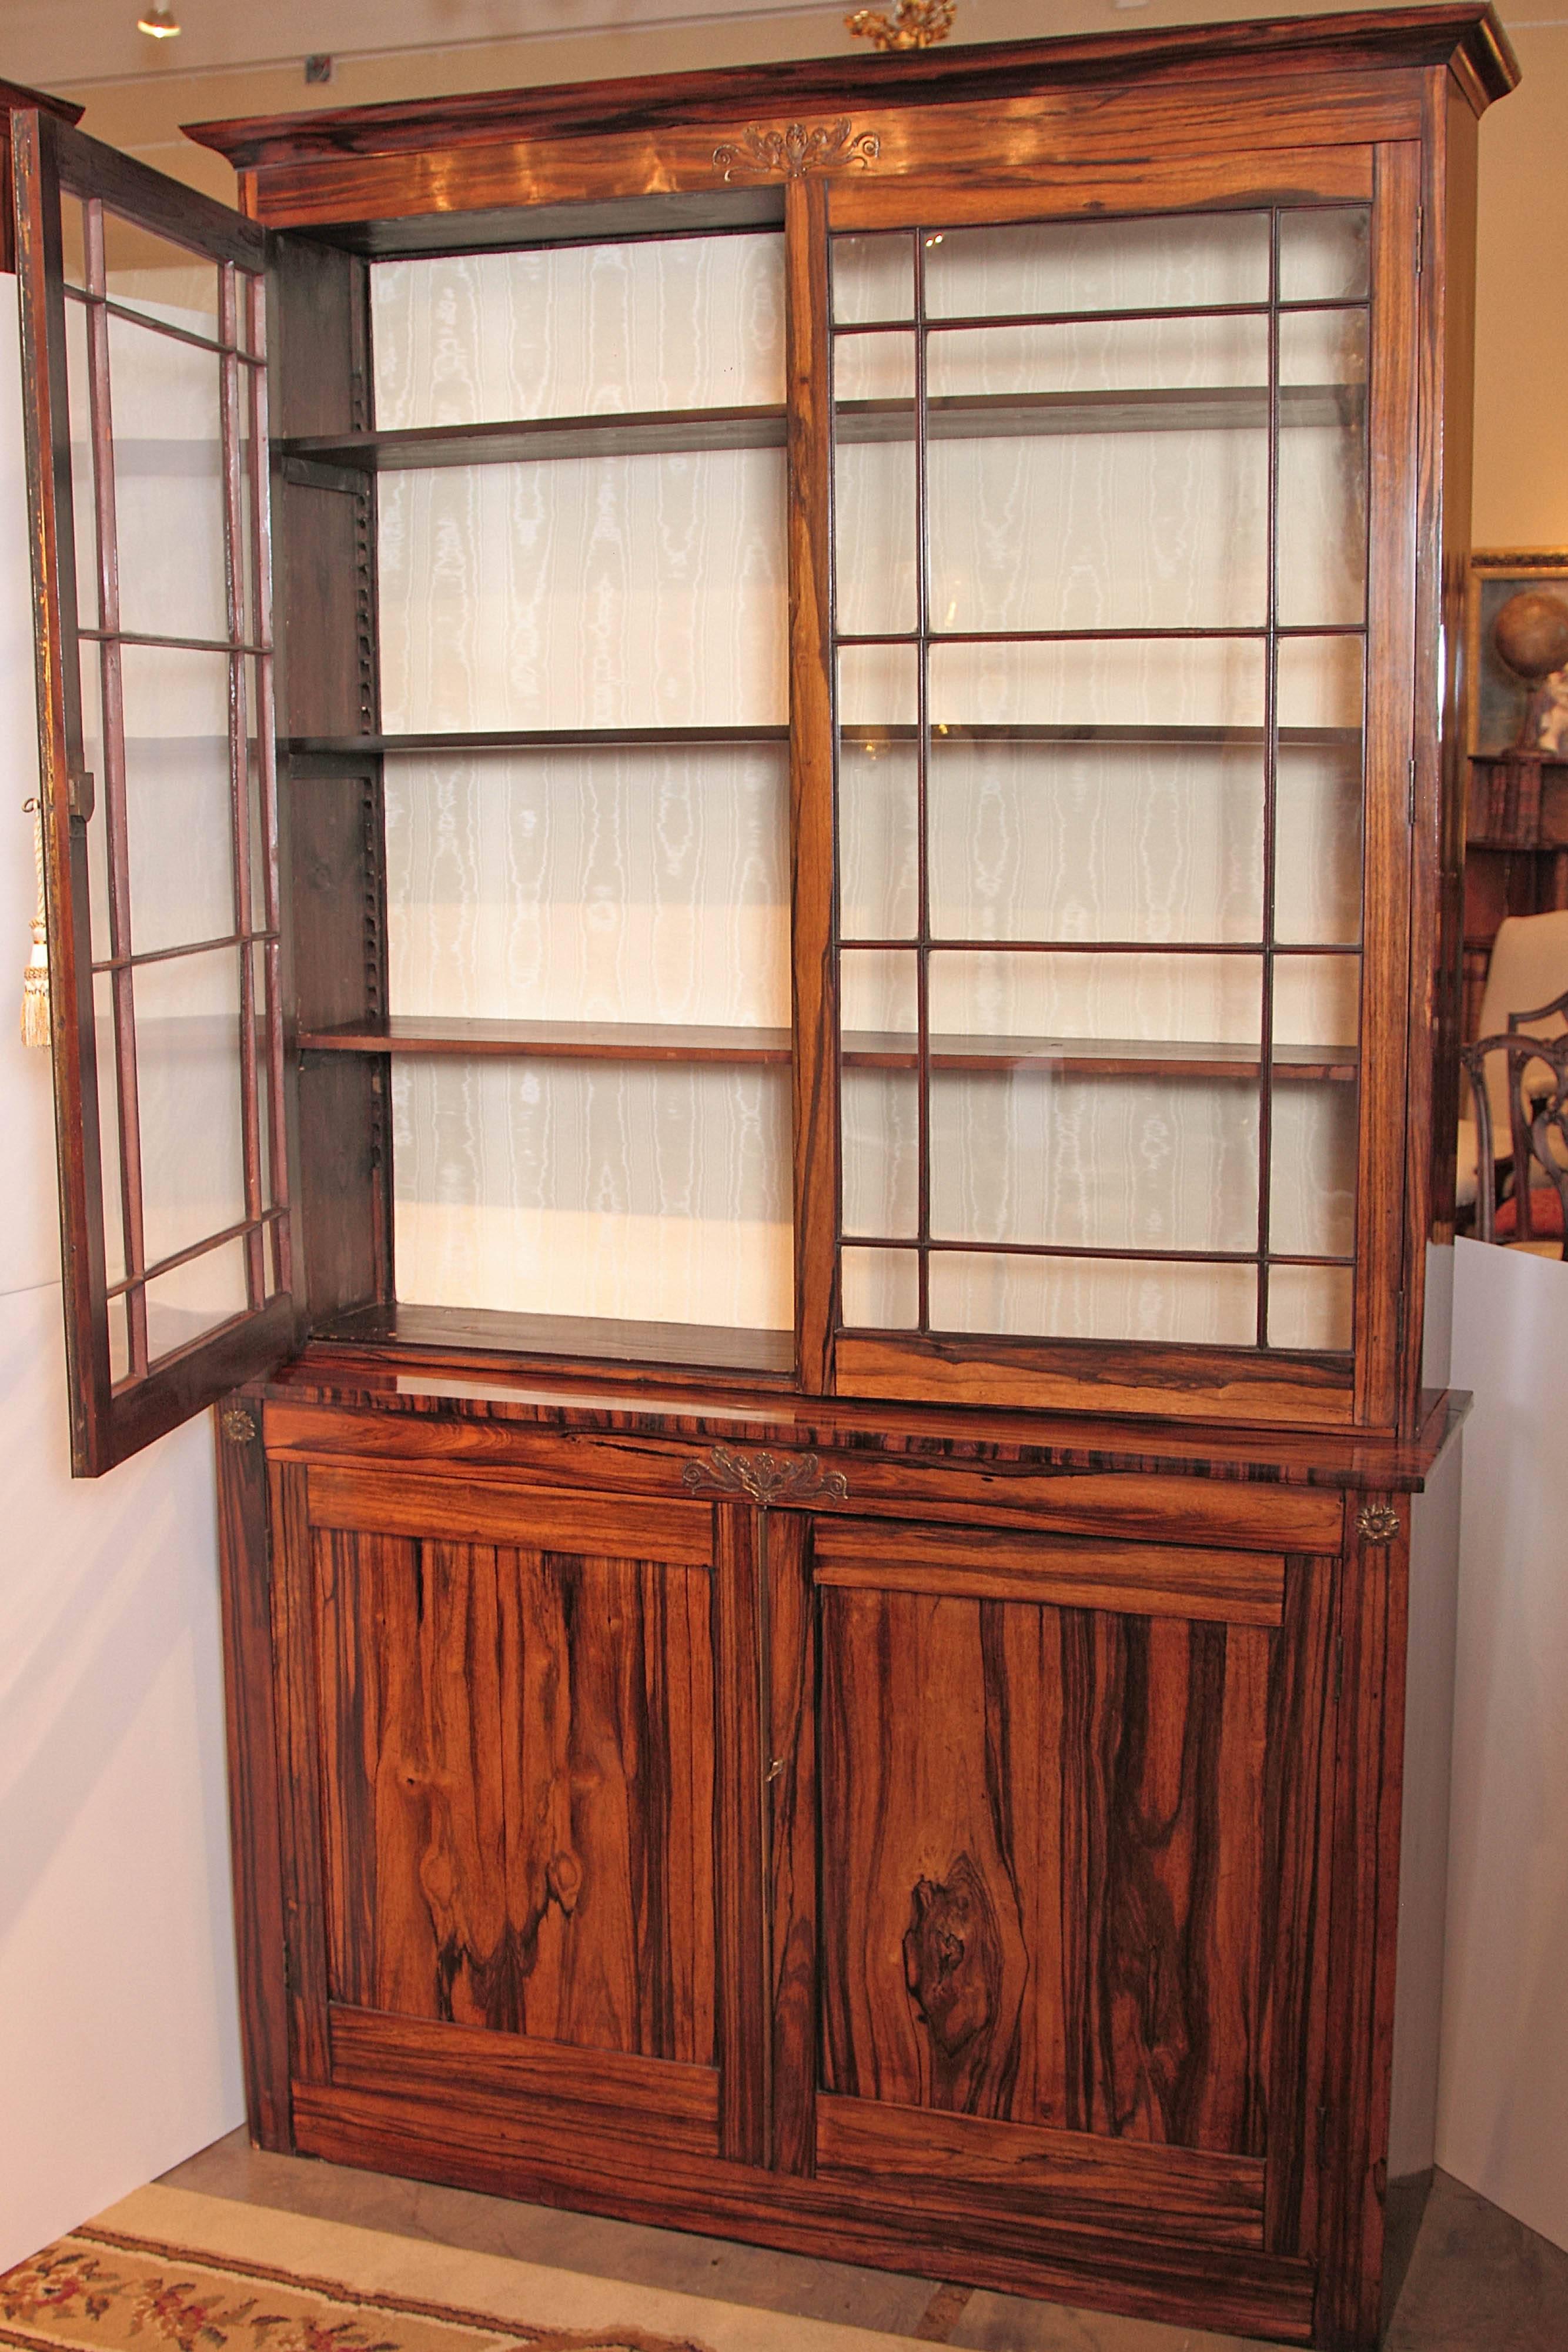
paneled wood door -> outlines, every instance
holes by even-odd
[[[779,1802],[791,1809],[796,1843],[815,1813],[820,1895],[799,1868],[776,1875],[775,1953],[816,1946],[820,1989],[815,2062],[800,2019],[782,2035],[779,2115],[810,2114],[784,2163],[916,2201],[1040,2220],[1289,2257],[1312,2245],[1312,2186],[1299,2156],[1317,2093],[1333,1753],[1333,1562],[1248,1552],[826,1518],[775,1567],[774,1736],[787,1745]],[[790,2097],[789,2071],[814,2081],[814,2100]],[[790,2016],[789,1970],[778,1971],[780,2018]]]
[[[727,1865],[719,1829],[733,1708],[718,1671],[735,1579],[716,1562],[715,1507],[612,1498],[516,1482],[410,1474],[340,1464],[279,1470],[276,1506],[285,1565],[275,1596],[292,1765],[296,2118],[343,2091],[456,2108],[474,2102],[550,2130],[609,2128],[709,2154],[724,2144],[725,1939],[716,1926]]]

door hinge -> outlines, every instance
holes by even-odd
[[[85,823],[91,820],[96,805],[95,779],[91,771],[84,769],[69,773],[68,799],[69,815]]]
[[[1405,1347],[1406,1321],[1406,1292],[1402,1288],[1396,1296],[1396,1306],[1395,1327],[1396,1354],[1402,1356]]]
[[[1418,277],[1422,274],[1424,264],[1424,231],[1425,213],[1423,205],[1417,205],[1415,224],[1415,274]]]
[[[1416,755],[1411,753],[1407,766],[1407,826],[1414,828],[1416,818],[1417,765]]]
[[[292,1972],[289,1954],[286,1944],[283,1953],[282,1965],[283,1986],[286,1995],[291,1995],[293,1989]]]

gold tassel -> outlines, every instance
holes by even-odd
[[[37,884],[37,906],[32,929],[32,945],[24,980],[20,1027],[21,1042],[25,1047],[48,1047],[51,1042],[48,958],[43,865],[43,820],[41,801],[32,797],[24,804],[26,812],[36,814],[35,857]]]

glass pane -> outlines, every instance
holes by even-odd
[[[393,1057],[392,1066],[396,1256],[400,1297],[423,1304],[775,1329],[790,1328],[793,1308],[790,1184],[791,1086],[787,1069]]]
[[[257,1136],[260,1178],[260,1206],[265,1209],[277,1204],[287,1197],[287,1168],[280,1155],[276,1153],[271,1115],[268,1046],[272,1004],[269,977],[269,950],[262,945],[249,950],[252,960],[253,1010],[257,1105]],[[268,1288],[277,1287],[274,1279]]]
[[[837,625],[842,635],[913,631],[917,620],[916,499],[914,410],[915,339],[899,334],[850,338],[838,345],[841,360],[836,385],[837,399],[877,404],[862,413],[835,411],[834,532]]]
[[[456,425],[503,419],[722,407],[783,403],[784,239],[771,232],[590,245],[379,262],[371,272],[376,425],[383,428]]]
[[[1280,295],[1286,302],[1364,299],[1368,291],[1369,210],[1363,206],[1285,209],[1280,218]]]
[[[238,950],[229,949],[137,968],[134,982],[145,1250],[149,1265],[243,1222],[246,1213],[242,1142]]]
[[[1156,1076],[1076,1076],[1068,1068],[944,1072],[938,1063],[931,1087],[931,1232],[940,1240],[1113,1248],[1234,1252],[1257,1245],[1259,1093],[1256,1082]]]
[[[1270,1238],[1271,1250],[1289,1255],[1348,1256],[1354,1251],[1357,1139],[1356,1091],[1353,1085],[1291,1082],[1275,1074],[1271,1108]]]
[[[918,1325],[918,1255],[913,1251],[846,1248],[841,1255],[841,1323],[851,1328],[913,1328]]]
[[[218,265],[105,209],[102,215],[108,295],[111,300],[146,318],[210,340],[217,338],[219,316]]]
[[[1112,430],[1049,430],[1059,418],[984,439],[933,438],[927,459],[932,616],[936,629],[992,631],[1261,626],[1267,613],[1268,436],[1260,427],[1174,430],[1167,417],[1153,430],[1134,430],[1124,417]]]
[[[1354,956],[1311,956],[1281,954],[1274,961],[1273,1035],[1277,1047],[1335,1048],[1340,1065],[1354,1063],[1359,1027],[1359,958]]]
[[[127,645],[121,650],[125,736],[125,767],[133,946],[139,954],[231,934],[235,929],[232,794],[228,732],[229,658],[224,654]]]
[[[248,1306],[245,1242],[235,1238],[147,1283],[146,1297],[149,1360],[152,1362],[189,1346],[206,1333],[245,1313]]]
[[[933,722],[1055,729],[1193,729],[1210,735],[1217,729],[1260,729],[1264,711],[1264,653],[1260,641],[1134,639],[1108,643],[1073,642],[1035,645],[936,645],[930,654],[930,698]]]
[[[108,323],[121,626],[137,634],[225,641],[229,635],[221,435],[220,361],[215,354],[111,314]]]
[[[1223,214],[1206,216],[1094,222],[1060,222],[946,231],[940,243],[928,246],[924,253],[926,313],[932,317],[1166,309],[1267,302],[1269,291],[1270,233],[1267,214]]]
[[[863,743],[850,736],[841,745],[838,782],[840,929],[843,939],[914,939],[918,919],[917,757],[915,744],[874,740]]]
[[[382,719],[388,731],[783,724],[788,715],[784,453],[768,449],[616,457],[387,473],[378,486]]]
[[[103,650],[99,641],[89,639],[79,646],[80,699],[84,765],[95,779],[94,812],[85,829],[89,884],[89,931],[93,961],[104,961],[112,951],[109,870],[108,814],[102,708],[102,679]]]
[[[868,751],[876,749],[876,730],[887,728],[914,728],[918,719],[918,654],[910,646],[874,646],[845,648],[839,656],[839,722],[841,731],[857,734]]]
[[[1268,1339],[1270,1348],[1346,1351],[1353,1344],[1354,1276],[1348,1268],[1273,1265],[1269,1274]]]
[[[914,1072],[857,1066],[852,1050],[847,1052],[841,1081],[841,1148],[844,1233],[873,1237],[915,1237],[919,1221],[919,1151],[917,1081]]]
[[[843,950],[841,956],[841,1020],[845,1053],[882,1050],[914,1053],[917,1027],[917,958],[912,950]]]
[[[1363,784],[1360,752],[1322,746],[1284,744],[1277,755],[1275,817],[1275,933],[1279,940],[1304,944],[1356,943],[1360,934]]]
[[[1267,421],[1268,346],[1267,318],[1258,316],[1082,320],[1044,326],[996,325],[935,330],[927,342],[927,390],[930,400],[1124,392],[1145,399],[1115,406],[1103,401],[1070,417],[1072,429],[1116,429],[1124,419],[1135,423],[1138,408],[1160,409],[1188,425],[1236,420],[1255,425]],[[1260,395],[1249,401],[1233,394],[1250,387]],[[1204,400],[1197,395],[1217,391],[1231,396]]]
[[[1359,737],[1363,715],[1363,641],[1359,635],[1305,636],[1282,639],[1278,649],[1278,715],[1281,730],[1301,729],[1329,731],[1343,738]]]
[[[840,324],[914,318],[915,241],[911,232],[898,232],[861,236],[838,236],[831,241],[833,318]]]
[[[1255,1341],[1257,1276],[1252,1265],[1120,1261],[942,1251],[930,1257],[930,1321],[934,1330],[1032,1337],[1249,1346]]]
[[[92,982],[96,1053],[96,1075],[107,1282],[111,1286],[126,1279],[127,1265],[120,1146],[120,1132],[114,1006],[114,983],[108,974],[96,975]]]
[[[1083,1042],[1128,1049],[1118,1055],[1094,1055],[1097,1063],[1112,1058],[1135,1063],[1176,1057],[1206,1058],[1206,1049],[1217,1045],[1216,1063],[1256,1071],[1261,1013],[1261,962],[1253,955],[1009,952],[934,950],[929,960],[930,1016],[934,1052],[942,1037],[997,1042],[1014,1049],[1060,1052]]]
[[[783,746],[612,750],[388,759],[385,763],[389,1003],[396,1014],[513,1019],[789,1026],[790,1014],[788,750]]]
[[[111,1383],[118,1383],[129,1376],[131,1363],[126,1302],[122,1297],[107,1301],[106,1313],[108,1328],[110,1375]]]
[[[1260,748],[1143,743],[1007,743],[938,737],[933,743],[928,782],[932,935],[957,939],[1257,942],[1262,934],[1263,769]],[[841,826],[856,805],[841,768]]]
[[[87,282],[84,208],[79,200],[62,193],[60,202],[63,270],[64,281],[68,288],[84,289]]]
[[[78,621],[82,628],[97,628],[99,624],[98,544],[86,308],[68,299],[65,307],[67,380],[71,443],[71,488]]]
[[[1281,377],[1278,520],[1279,617],[1285,625],[1363,623],[1365,610],[1366,537],[1366,439],[1363,394],[1357,384],[1321,373],[1327,365],[1346,365],[1345,354],[1322,351],[1322,319],[1350,318],[1356,327],[1359,348],[1348,360],[1364,374],[1364,318],[1362,313],[1304,314],[1280,320]]]

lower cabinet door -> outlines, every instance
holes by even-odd
[[[372,2162],[376,2130],[396,2128],[402,2149],[439,2171],[441,2137],[487,2116],[495,2143],[569,2152],[585,2137],[626,2133],[697,2155],[721,2147],[718,1786],[729,1736],[715,1663],[727,1601],[716,1589],[716,1510],[708,1504],[620,1499],[505,1481],[347,1464],[275,1470],[275,1606],[291,1807],[286,1832],[297,2135],[302,2147]]]
[[[778,1783],[787,1837],[814,1815],[818,1871],[776,1874],[775,1954],[816,1948],[817,2048],[783,1969],[775,2047],[816,2092],[790,2159],[799,2168],[972,2229],[1029,2219],[1051,2231],[1092,2230],[1258,2260],[1260,2282],[1312,2244],[1314,2176],[1306,2151],[1319,2095],[1334,1731],[1331,1633],[1333,1561],[825,1518],[775,1567],[773,1738],[787,1747]],[[802,2114],[785,2080],[778,2113]]]

